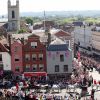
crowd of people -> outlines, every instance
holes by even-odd
[[[81,52],[81,61],[84,66],[90,70],[90,68],[92,72],[93,70],[94,67],[100,74],[100,57],[94,55],[90,55],[84,52]]]
[[[92,76],[93,75],[89,75],[89,71],[93,71],[93,68],[95,68],[98,72],[100,68],[99,59],[96,58],[85,53],[80,52],[80,60],[78,59],[74,59],[73,67],[73,71],[71,77],[67,79],[54,80],[50,80],[43,76],[44,77],[38,77],[24,78],[20,78],[16,77],[16,79],[6,80],[2,80],[3,82],[2,86],[0,83],[0,100],[4,100],[4,98],[7,98],[7,100],[80,100],[81,97],[86,96],[86,95],[88,91],[88,87],[89,87],[93,86],[94,80]],[[62,96],[61,94],[53,94],[51,91],[54,84],[57,84],[61,90],[64,89],[65,89],[69,90],[71,85],[74,86],[74,89],[80,88],[82,90],[81,93],[81,94],[76,93],[75,95],[69,93],[71,92],[69,91],[68,90],[66,94]],[[95,91],[93,88],[91,91],[90,97],[91,95],[92,100],[94,100],[94,95]],[[42,91],[42,92],[39,90],[44,89],[45,89],[45,92]],[[75,91],[74,92],[75,94]]]

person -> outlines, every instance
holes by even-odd
[[[91,91],[91,99],[94,100],[94,96],[95,90],[93,88]]]
[[[20,84],[16,83],[16,88],[18,92],[19,89],[19,85]]]
[[[92,75],[90,75],[89,80],[89,85],[90,87],[93,83],[93,79]]]

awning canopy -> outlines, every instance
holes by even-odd
[[[27,77],[38,76],[38,77],[41,76],[47,76],[47,73],[45,72],[24,72],[24,76]]]

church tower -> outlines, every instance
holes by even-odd
[[[16,5],[11,5],[11,1],[9,0],[8,1],[8,31],[15,31],[20,30],[20,22],[19,9],[19,0],[16,0]]]

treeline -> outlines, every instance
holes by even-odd
[[[80,15],[76,16],[66,17],[52,16],[46,17],[45,16],[45,20],[51,20],[58,24],[72,23],[74,21],[84,21],[90,23],[100,23],[100,17],[84,17]],[[25,21],[28,25],[29,24],[33,25],[35,23],[43,21],[44,19],[43,17],[21,17],[21,20]]]

